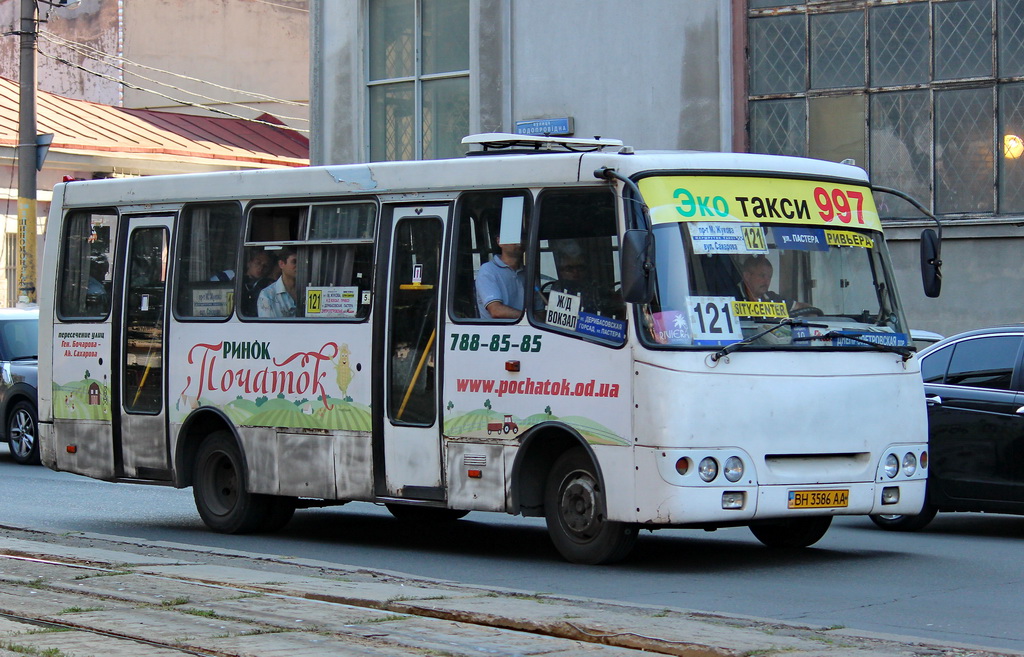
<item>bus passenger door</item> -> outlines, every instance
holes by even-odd
[[[383,389],[386,413],[383,424],[383,446],[374,451],[382,457],[375,466],[379,495],[426,500],[444,500],[438,382],[437,369],[440,278],[443,236],[448,206],[428,207],[398,207],[394,209],[391,234],[383,360],[385,377]]]
[[[119,390],[115,392],[115,399],[120,399],[120,445],[121,471],[124,476],[148,479],[169,480],[171,476],[167,436],[163,362],[165,353],[166,289],[171,217],[130,217],[128,221],[121,315]]]

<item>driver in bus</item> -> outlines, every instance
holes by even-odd
[[[773,275],[773,266],[770,260],[762,255],[755,255],[745,260],[741,267],[740,295],[743,300],[755,302],[768,302],[785,303],[789,311],[810,308],[808,304],[797,301],[788,301],[769,289]]]

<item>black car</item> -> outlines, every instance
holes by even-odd
[[[40,462],[37,430],[38,310],[0,309],[0,416],[4,421],[5,438],[13,459],[20,464],[36,464]]]
[[[959,511],[1001,513],[1024,515],[1024,349],[1024,325],[974,330],[946,338],[924,349],[919,355],[929,420],[929,450],[930,460],[926,501],[922,514],[915,516],[873,516],[872,521],[886,529],[915,531],[928,524],[938,512]]]

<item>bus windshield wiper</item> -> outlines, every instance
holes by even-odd
[[[901,356],[904,362],[910,359],[913,355],[913,351],[905,347],[884,344],[864,339],[860,337],[836,330],[833,330],[823,334],[797,337],[792,338],[792,342],[818,340],[832,340],[838,338],[846,339],[872,347],[878,350],[897,354]]]
[[[716,362],[733,352],[746,346],[752,343],[758,339],[780,328],[787,326],[791,327],[796,326],[810,328],[828,328],[828,325],[810,323],[795,319],[789,318],[785,318],[779,322],[741,341],[727,345],[711,356],[711,361]]]

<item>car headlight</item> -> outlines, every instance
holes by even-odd
[[[885,458],[884,469],[885,475],[890,478],[894,478],[897,474],[899,470],[900,464],[899,460],[896,455],[891,453]]]
[[[699,474],[702,480],[706,482],[711,482],[717,477],[719,467],[717,461],[711,457],[706,457],[699,463]]]
[[[908,453],[904,457],[902,463],[902,470],[905,476],[911,477],[916,472],[917,466],[917,460],[913,453]]]
[[[742,460],[736,456],[731,456],[724,462],[723,474],[729,482],[736,482],[743,477],[744,467]]]

